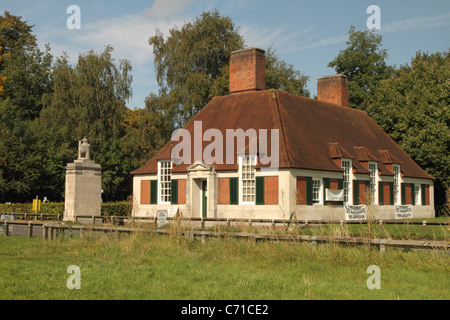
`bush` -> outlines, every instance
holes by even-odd
[[[104,216],[131,216],[132,206],[132,201],[122,201],[120,202],[110,202],[101,204],[101,214]],[[34,213],[31,203],[24,204],[18,203],[13,204],[0,204],[0,213]],[[41,203],[41,205],[39,213],[48,214],[63,214],[64,210],[64,202],[57,203],[49,202],[47,203]]]

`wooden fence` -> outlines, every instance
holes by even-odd
[[[381,252],[384,252],[386,247],[391,247],[411,249],[431,249],[448,250],[449,246],[449,241],[409,240],[379,239],[372,239],[356,237],[307,236],[287,234],[261,234],[245,232],[232,232],[206,231],[190,229],[182,229],[142,228],[106,227],[90,225],[67,225],[60,223],[49,224],[44,222],[22,221],[12,221],[0,220],[0,225],[4,225],[4,236],[10,236],[9,227],[14,225],[27,226],[27,237],[35,237],[34,230],[37,226],[41,228],[41,235],[44,241],[51,240],[62,234],[69,233],[69,235],[77,234],[82,238],[85,232],[124,233],[132,233],[139,232],[161,234],[174,234],[190,238],[200,237],[203,243],[208,238],[228,238],[232,237],[257,241],[283,241],[305,243],[305,242],[315,246],[319,243],[334,243],[348,245],[369,245],[378,246]]]

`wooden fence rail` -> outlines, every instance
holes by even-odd
[[[200,237],[203,243],[208,238],[228,238],[232,237],[257,241],[274,241],[305,242],[315,246],[319,243],[332,243],[350,245],[366,245],[370,244],[379,247],[380,251],[384,252],[386,247],[393,247],[411,249],[430,249],[449,250],[449,241],[409,240],[379,239],[372,239],[356,237],[305,236],[305,235],[280,234],[260,234],[245,232],[205,231],[189,229],[183,230],[137,228],[110,227],[79,225],[66,225],[61,223],[51,224],[43,222],[10,221],[0,220],[0,225],[4,224],[4,235],[9,237],[9,226],[16,225],[28,226],[28,237],[32,237],[34,233],[33,228],[37,226],[42,227],[42,237],[45,241],[55,239],[58,235],[63,234],[66,229],[72,235],[75,230],[82,238],[85,232],[124,233],[132,233],[139,232],[161,234],[161,235],[174,234],[190,238]]]

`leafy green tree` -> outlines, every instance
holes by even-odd
[[[328,64],[328,67],[333,67],[337,73],[346,75],[348,79],[349,95],[350,107],[364,110],[367,99],[370,99],[371,93],[379,84],[381,80],[386,79],[392,74],[393,68],[387,65],[385,61],[388,55],[386,49],[381,49],[382,43],[382,36],[376,34],[374,30],[366,31],[356,31],[354,26],[351,26],[348,34],[349,38],[346,43],[348,47],[340,51],[337,57]]]
[[[449,127],[450,117],[450,49],[448,52],[431,54],[418,52],[411,62],[411,66],[403,66],[394,72],[393,76],[388,79],[381,81],[380,85],[374,91],[367,105],[367,109],[372,115],[375,121],[424,169],[435,178],[435,201],[436,207],[441,213],[449,209],[448,202],[445,210],[446,193],[450,186],[450,156],[449,152],[450,140],[450,131]]]
[[[128,60],[120,60],[118,64],[111,56],[113,48],[108,46],[103,53],[98,54],[93,51],[80,55],[77,64],[73,67],[69,64],[66,56],[59,57],[56,61],[52,74],[52,79],[54,83],[53,92],[45,97],[45,107],[41,113],[41,121],[44,125],[59,127],[59,133],[63,136],[65,141],[73,141],[74,145],[85,136],[90,140],[94,150],[101,150],[102,144],[111,139],[119,139],[123,133],[121,123],[126,107],[126,102],[131,96],[131,86],[132,78],[130,74],[131,66]]]
[[[156,35],[150,38],[149,42],[153,47],[155,71],[160,89],[159,96],[169,95],[171,97],[163,99],[175,102],[166,107],[167,112],[179,115],[175,126],[182,126],[186,120],[190,118],[203,108],[212,97],[211,88],[216,80],[222,76],[222,67],[227,64],[232,51],[243,48],[243,39],[229,17],[221,17],[217,11],[203,13],[193,22],[186,23],[181,29],[177,28],[170,29],[170,36],[166,38],[158,29]]]

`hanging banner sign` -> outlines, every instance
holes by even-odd
[[[359,205],[347,206],[346,204],[345,208],[346,214],[346,220],[366,220],[366,206],[364,205]]]
[[[401,219],[412,218],[412,206],[410,205],[396,205],[395,208],[395,218],[397,219]]]
[[[326,201],[344,201],[344,191],[343,189],[339,190],[326,189]]]

